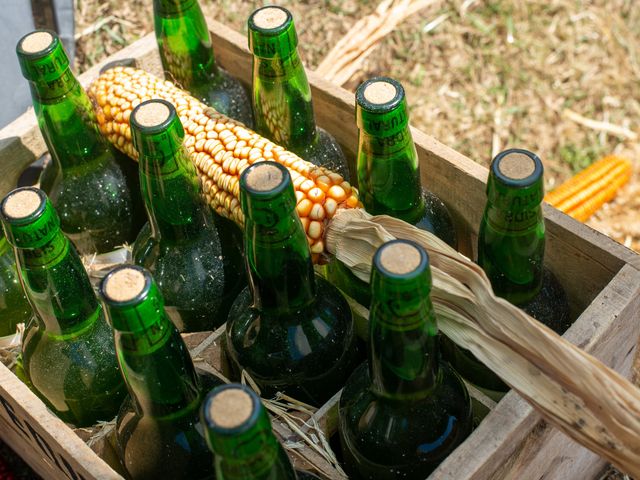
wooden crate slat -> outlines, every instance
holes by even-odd
[[[583,479],[588,478],[563,469],[580,458],[581,471],[599,472],[604,465],[604,461],[557,430],[549,426],[541,427],[541,416],[524,400],[514,392],[510,392],[485,419],[464,444],[448,457],[432,475],[429,479],[473,479],[536,478]],[[640,330],[640,324],[637,320],[640,309],[640,271],[627,264],[597,297],[576,323],[565,333],[565,338],[599,359],[626,377],[630,375]],[[527,469],[542,464],[543,470],[536,476]],[[533,476],[511,476],[525,471]],[[566,476],[553,476],[560,471]],[[547,443],[556,448],[546,448]]]
[[[13,373],[0,363],[0,436],[20,455],[28,461],[33,468],[46,478],[92,479],[97,478],[108,480],[122,479],[60,420],[47,409],[43,402],[34,395]]]

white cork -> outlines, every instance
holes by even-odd
[[[243,390],[228,388],[217,394],[209,405],[209,416],[217,426],[224,428],[237,428],[246,422],[251,416],[253,412],[253,403],[249,394]]]
[[[386,81],[381,80],[370,83],[366,86],[363,95],[366,100],[372,104],[381,105],[391,102],[397,96],[397,88],[392,84]]]
[[[124,302],[132,300],[138,296],[145,289],[145,277],[143,273],[136,269],[130,268],[122,268],[109,276],[104,287],[106,296],[111,300],[118,302]]]
[[[519,152],[514,152],[508,154],[500,159],[498,167],[499,171],[505,176],[514,180],[520,180],[531,176],[535,170],[535,161],[529,156]]]
[[[36,53],[42,51],[46,49],[51,45],[54,40],[54,38],[50,33],[41,31],[37,31],[25,37],[22,42],[21,45],[22,50],[27,53]]]
[[[135,120],[140,126],[147,127],[154,127],[160,125],[168,119],[171,113],[170,109],[165,104],[158,101],[151,101],[139,107],[135,113]]]
[[[421,256],[420,252],[415,246],[405,243],[393,243],[383,248],[380,257],[380,263],[383,268],[392,273],[402,275],[410,273],[414,271],[419,267],[421,260]]]
[[[258,191],[269,191],[278,187],[284,180],[282,171],[270,162],[261,162],[247,174],[246,181],[247,186],[253,190]]]
[[[253,22],[256,27],[263,29],[275,29],[285,24],[287,20],[287,13],[283,9],[275,7],[267,7],[260,10],[253,15]]]
[[[4,214],[8,217],[15,219],[21,219],[29,216],[36,212],[43,202],[41,198],[34,190],[20,190],[10,194],[4,204]]]

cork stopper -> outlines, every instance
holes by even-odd
[[[397,88],[392,84],[383,80],[375,81],[367,85],[364,91],[363,96],[370,104],[381,105],[391,102],[397,95]]]
[[[256,27],[267,30],[280,27],[286,23],[287,19],[287,13],[283,9],[276,7],[267,7],[259,10],[253,16],[253,22]]]
[[[33,190],[26,189],[24,190],[19,190],[9,195],[4,204],[4,212],[5,216],[15,219],[22,219],[34,214],[40,207],[43,201],[43,199]]]
[[[150,101],[136,108],[135,115],[135,120],[137,124],[143,127],[154,127],[163,124],[170,117],[171,111],[164,103],[157,101]]]
[[[413,272],[420,266],[421,260],[421,252],[414,246],[408,243],[396,242],[385,247],[380,254],[379,263],[386,270],[394,274],[403,275]]]
[[[26,36],[21,43],[21,47],[24,52],[32,54],[40,52],[46,49],[51,45],[54,40],[53,36],[49,32],[41,31],[36,31],[31,34]]]
[[[282,171],[277,167],[269,162],[261,162],[259,165],[250,170],[246,177],[246,183],[247,187],[255,191],[264,192],[273,190],[282,184],[284,180]]]
[[[498,167],[501,174],[513,180],[521,180],[529,177],[534,173],[536,166],[535,162],[532,158],[525,154],[520,152],[514,152],[508,154],[501,158]]]
[[[109,276],[104,287],[104,294],[111,300],[117,302],[125,302],[133,300],[144,290],[146,282],[144,274],[139,270],[130,267],[126,267],[118,270]]]
[[[246,392],[240,389],[232,388],[228,388],[215,395],[213,399],[209,404],[209,416],[218,427],[230,429],[237,428],[246,422],[251,417],[254,408],[251,396]]]

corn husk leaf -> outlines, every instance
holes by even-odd
[[[636,477],[640,476],[640,391],[620,375],[506,301],[495,296],[488,280],[481,268],[431,234],[392,217],[370,215],[361,209],[342,210],[334,217],[327,230],[327,249],[361,278],[367,282],[373,253],[382,243],[395,238],[410,239],[423,246],[429,253],[433,280],[432,297],[440,329],[457,344],[469,350],[519,393],[551,423],[578,442],[607,459],[619,468]]]

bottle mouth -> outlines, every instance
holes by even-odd
[[[184,135],[184,129],[173,104],[163,99],[154,99],[143,102],[134,108],[129,118],[133,145],[140,155],[165,158],[170,156],[180,148]]]
[[[216,388],[209,393],[203,403],[202,411],[206,424],[217,433],[223,435],[234,435],[246,431],[254,426],[258,419],[261,404],[257,395],[247,387],[239,384],[228,384]]]
[[[374,256],[373,263],[376,269],[382,273],[385,277],[404,280],[413,278],[422,274],[425,270],[429,268],[429,258],[426,250],[414,242],[407,240],[392,240],[379,247]]]
[[[101,295],[108,304],[118,306],[137,304],[146,298],[152,283],[151,275],[143,267],[128,265],[123,265],[114,269],[105,276],[101,283],[100,288]]]
[[[254,12],[249,19],[249,28],[254,31],[258,32],[265,35],[277,35],[283,31],[293,20],[292,15],[287,9],[277,6],[265,6],[254,11]]]
[[[287,188],[290,183],[290,175],[286,168],[273,160],[255,163],[244,170],[241,176],[240,182],[241,188],[245,190],[252,196],[260,198],[270,199],[278,196]]]
[[[134,108],[131,114],[130,119],[131,126],[145,133],[158,133],[167,129],[174,119],[176,115],[176,111],[173,105],[168,101],[161,99],[151,99],[143,102]]]
[[[296,50],[298,41],[296,32],[294,27],[292,14],[287,9],[277,6],[268,6],[257,9],[253,12],[249,18],[248,23],[248,29],[249,49],[256,57],[269,59],[276,58],[285,59],[291,56]]]
[[[359,107],[371,113],[387,113],[398,107],[405,97],[404,87],[397,81],[388,77],[374,77],[360,84],[356,91],[356,100]]]
[[[539,181],[543,174],[543,165],[539,157],[530,151],[522,149],[508,149],[498,154],[494,159],[491,165],[491,172],[494,177],[506,186],[517,187],[528,187],[533,185]]]
[[[36,30],[22,37],[22,38],[18,43],[17,49],[19,54],[31,58],[39,58],[47,55],[52,52],[56,45],[57,41],[57,36],[54,32],[47,30]]]
[[[12,191],[3,200],[0,208],[5,221],[9,223],[21,224],[30,223],[40,217],[44,211],[46,204],[47,197],[42,190],[32,187],[24,187]]]

